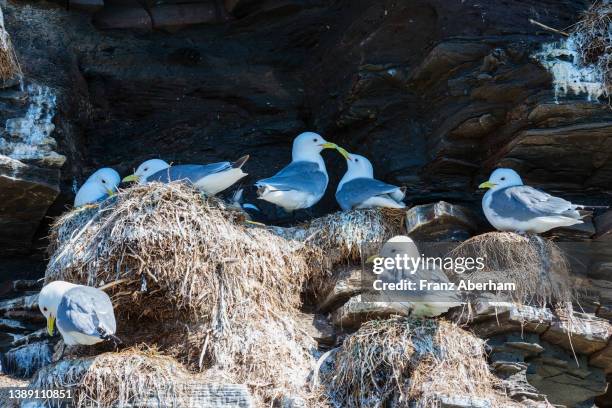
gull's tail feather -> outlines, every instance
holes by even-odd
[[[241,157],[234,162],[232,163],[232,167],[235,168],[241,168],[248,160],[250,156],[248,155],[246,155]]]

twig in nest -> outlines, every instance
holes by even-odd
[[[569,37],[569,35],[567,32],[556,29],[551,27],[532,19],[528,19],[530,23],[548,31],[567,37]]]

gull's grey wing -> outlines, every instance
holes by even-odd
[[[338,202],[343,210],[349,210],[357,206],[369,198],[376,196],[391,194],[399,190],[399,187],[374,179],[364,178],[357,178],[345,183],[340,190],[336,192],[336,198]]]
[[[581,215],[576,209],[577,206],[566,200],[549,194],[528,186],[516,186],[503,189],[493,193],[490,206],[493,211],[504,217],[510,217],[516,220],[523,221],[529,220],[537,217],[556,216],[562,216],[577,219],[581,219]]]
[[[221,162],[202,165],[179,165],[173,166],[155,173],[147,178],[148,182],[157,181],[167,183],[173,181],[185,180],[194,183],[207,176],[227,170],[232,169],[232,163],[228,162]]]
[[[260,180],[256,184],[257,187],[270,186],[278,190],[287,191],[291,190],[304,191],[314,194],[320,194],[325,191],[328,181],[327,175],[321,171],[316,163],[303,161],[300,161],[291,163],[272,177]]]
[[[78,286],[67,291],[62,298],[57,313],[57,324],[61,326],[63,330],[71,332],[77,332],[92,336],[103,338],[106,334],[114,334],[116,330],[116,322],[113,307],[110,299],[107,294],[100,290],[92,287],[82,286]]]

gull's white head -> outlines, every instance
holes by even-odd
[[[58,308],[61,302],[63,295],[69,290],[79,285],[77,285],[63,281],[54,281],[44,286],[39,295],[38,302],[40,311],[45,317],[47,321],[47,330],[49,335],[53,335],[54,326]]]
[[[399,254],[400,256],[409,255],[407,256],[415,259],[420,257],[419,249],[413,240],[409,236],[398,235],[388,240],[382,247],[379,255],[386,258],[390,257],[394,257]]]
[[[363,156],[357,154],[349,153],[348,156],[345,156],[347,163],[347,174],[351,174],[351,178],[373,178],[373,167],[371,163],[368,159]]]
[[[418,247],[412,239],[406,236],[398,235],[388,240],[381,248],[378,254],[369,257],[365,262],[380,266],[388,262],[387,259],[394,259],[395,262],[392,267],[384,267],[390,271],[404,270],[411,273],[414,269],[415,265],[418,265],[418,260],[421,256]]]
[[[314,161],[321,151],[328,148],[332,148],[336,149],[338,146],[334,143],[327,142],[321,135],[313,132],[304,132],[297,136],[293,141],[292,156],[292,161]]]
[[[492,190],[497,190],[508,187],[517,186],[523,185],[522,179],[517,172],[511,169],[505,168],[501,168],[494,170],[489,179],[489,180],[479,185],[479,188],[491,189]]]
[[[77,207],[84,205],[93,203],[107,196],[112,196],[115,192],[121,181],[120,175],[113,169],[109,168],[103,168],[98,170],[89,177],[77,193],[74,205]]]
[[[162,170],[169,168],[170,164],[160,159],[151,159],[142,163],[136,170],[133,174],[124,178],[123,182],[135,181],[143,184],[147,182],[148,177]]]

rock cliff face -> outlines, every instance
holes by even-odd
[[[606,101],[589,100],[589,95],[553,84],[554,55],[544,53],[560,47],[561,37],[530,24],[529,18],[559,29],[573,24],[589,3],[578,0],[404,1],[226,0],[224,6],[212,1],[155,2],[71,1],[72,6],[86,5],[87,11],[44,1],[14,1],[4,5],[5,19],[24,72],[23,81],[0,91],[0,195],[0,296],[16,294],[12,280],[34,278],[40,272],[42,239],[46,234],[46,216],[57,216],[74,197],[75,189],[97,168],[109,165],[125,175],[145,159],[157,157],[176,163],[220,161],[250,154],[247,185],[278,170],[289,160],[292,138],[301,131],[312,130],[372,160],[377,178],[407,186],[409,204],[424,204],[412,210],[410,228],[427,236],[430,227],[437,238],[460,239],[490,228],[482,218],[476,187],[496,165],[517,168],[526,182],[575,201],[590,204],[612,204],[612,111]],[[609,360],[591,369],[577,366],[537,333],[519,345],[510,329],[492,339],[501,376],[518,376],[536,388],[516,392],[548,394],[552,387],[549,377],[571,375],[572,391],[557,401],[570,405],[588,401],[604,392],[605,377],[601,367],[610,367]],[[604,320],[612,316],[612,288],[609,258],[591,269],[585,284],[592,296],[591,310]],[[338,210],[333,194],[345,167],[339,155],[324,153],[331,180],[326,197],[312,210],[314,216]],[[611,213],[601,215],[583,229],[561,232],[561,237],[607,242],[612,230]],[[18,335],[0,343],[13,347],[27,329],[11,327]],[[270,222],[281,222],[273,208],[260,205]],[[610,406],[610,398],[600,397],[599,406]],[[247,188],[247,201],[255,201],[253,189]],[[352,291],[339,304],[351,299]],[[593,357],[594,349],[582,354]]]

